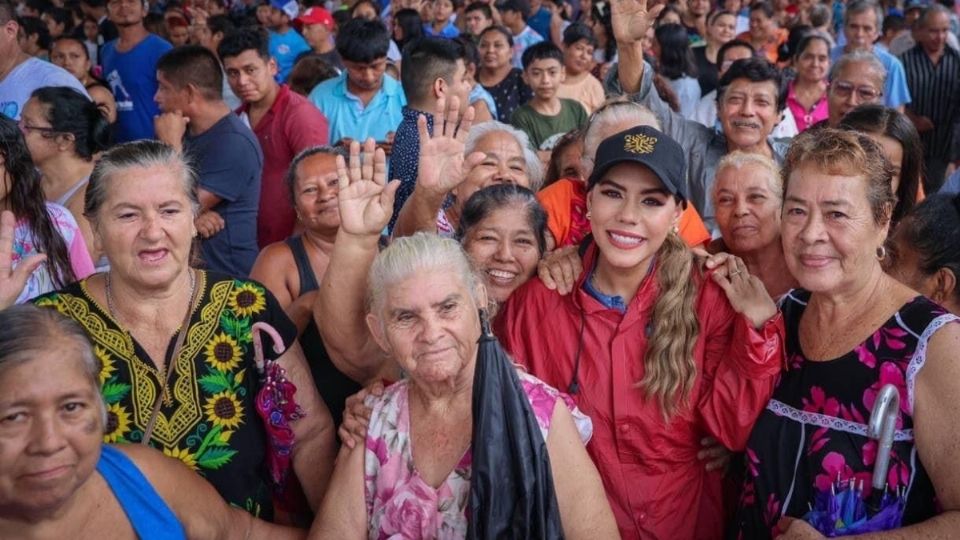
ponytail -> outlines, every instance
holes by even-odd
[[[679,407],[686,404],[693,387],[697,373],[693,353],[700,329],[695,309],[697,286],[691,275],[693,267],[693,257],[686,245],[676,232],[670,231],[657,255],[658,259],[656,274],[659,292],[651,317],[652,332],[647,347],[644,362],[644,376],[638,384],[645,392],[648,398],[656,398],[663,412],[665,420],[669,420],[677,411]]]

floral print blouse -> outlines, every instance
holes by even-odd
[[[906,304],[865,341],[843,356],[828,361],[811,361],[804,356],[798,337],[799,322],[810,296],[808,291],[793,290],[784,297],[781,307],[786,324],[788,369],[781,377],[768,404],[755,425],[747,445],[745,482],[740,501],[737,522],[740,538],[772,538],[781,516],[802,518],[815,503],[818,494],[829,493],[832,485],[863,485],[862,498],[870,496],[873,467],[877,456],[877,441],[866,437],[867,424],[878,392],[885,384],[893,384],[900,393],[900,409],[890,458],[887,483],[891,492],[905,491],[904,526],[926,520],[938,512],[934,489],[918,455],[913,433],[914,381],[924,364],[927,341],[940,327],[960,320],[925,297],[917,297]]]
[[[166,385],[163,375],[133,336],[117,324],[106,308],[92,298],[85,280],[34,300],[38,306],[54,308],[78,322],[90,337],[102,366],[100,374],[101,391],[107,406],[107,423],[104,442],[112,444],[141,443],[159,391],[166,391],[149,444],[171,457],[178,459],[209,481],[227,502],[268,520],[272,518],[272,491],[266,466],[267,442],[265,431],[254,404],[260,383],[254,360],[251,326],[260,320],[274,326],[288,348],[296,338],[296,329],[270,292],[257,282],[237,279],[220,274],[196,270],[197,301],[194,305],[187,336],[176,361],[165,360],[164,365],[175,368]],[[277,357],[265,336],[264,353],[269,358]],[[167,350],[168,357],[173,351],[174,335]]]
[[[425,482],[416,471],[411,451],[409,408],[408,404],[409,382],[405,380],[390,386],[374,404],[367,436],[364,460],[365,493],[368,521],[368,536],[371,540],[402,539],[449,540],[466,538],[468,513],[472,456],[469,448],[448,478],[436,489]],[[590,420],[577,409],[569,398],[530,375],[520,372],[520,380],[545,440],[548,435],[553,412],[557,399],[562,399],[571,410],[582,440],[586,443],[592,432]]]

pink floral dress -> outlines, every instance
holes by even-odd
[[[374,404],[367,436],[364,461],[365,475],[365,496],[369,526],[368,537],[373,540],[394,539],[429,539],[434,540],[461,539],[466,537],[472,457],[469,449],[441,486],[435,489],[423,480],[415,468],[411,451],[408,397],[409,381],[401,381],[388,388]],[[590,420],[575,407],[568,397],[530,375],[520,372],[520,380],[538,422],[543,438],[547,437],[556,400],[563,399],[572,413],[582,440],[586,443],[592,432]]]

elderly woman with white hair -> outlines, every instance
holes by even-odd
[[[509,125],[496,121],[485,122],[471,127],[470,115],[465,115],[458,128],[460,115],[458,110],[446,107],[445,100],[440,99],[432,135],[427,129],[424,117],[418,121],[421,142],[418,175],[414,191],[401,210],[393,232],[394,237],[409,235],[419,231],[436,232],[444,236],[453,236],[463,205],[472,194],[485,187],[500,183],[516,184],[537,191],[542,181],[543,168],[525,133]]]
[[[375,151],[372,167],[361,168],[355,155],[348,168],[339,157],[341,225],[330,264],[345,263],[359,273],[369,272],[366,294],[370,300],[365,319],[367,329],[386,360],[400,365],[407,376],[375,399],[364,445],[341,447],[329,495],[323,501],[310,538],[402,537],[407,538],[461,538],[467,535],[474,453],[472,404],[483,308],[487,305],[487,290],[457,241],[424,232],[395,240],[384,252],[377,253],[379,234],[390,218],[397,182],[386,183],[382,150]],[[563,535],[568,538],[613,538],[617,533],[613,516],[605,498],[600,478],[581,441],[589,422],[575,408],[569,409],[558,392],[530,375],[518,373],[520,384],[546,446]],[[329,269],[320,292],[335,287]],[[579,418],[583,436],[579,432],[574,418]]]
[[[757,276],[763,283],[771,297],[777,298],[798,285],[787,268],[780,239],[782,192],[782,181],[779,166],[770,158],[761,155],[735,151],[723,157],[718,165],[712,193],[718,228],[723,235],[711,243],[707,251],[713,253],[730,253],[742,259],[751,275]]]

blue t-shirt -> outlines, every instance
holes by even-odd
[[[184,150],[192,159],[198,171],[200,187],[223,199],[212,209],[225,220],[225,228],[201,242],[201,255],[208,269],[237,277],[247,277],[258,254],[257,233],[256,225],[261,185],[261,173],[263,165],[263,155],[259,144],[254,134],[237,115],[230,113],[206,131],[196,136],[187,135],[184,140]]]
[[[347,74],[343,73],[338,77],[324,81],[315,87],[309,95],[309,99],[327,117],[330,128],[329,143],[334,144],[346,137],[362,141],[370,136],[379,142],[385,141],[387,133],[396,130],[402,119],[402,111],[406,103],[405,95],[399,82],[389,76],[383,75],[381,89],[366,106],[355,96],[347,90]]]
[[[423,24],[423,31],[425,36],[434,37],[439,37],[451,39],[458,37],[460,32],[451,19],[438,33],[434,31],[431,23],[427,23]]]
[[[527,25],[539,34],[545,38],[550,36],[550,24],[552,16],[551,11],[542,5],[538,11],[527,19]]]
[[[273,31],[269,31],[269,51],[271,56],[276,60],[278,68],[277,81],[284,84],[298,57],[302,54],[311,50],[310,46],[306,41],[298,32],[293,29],[288,29],[285,33],[281,34]]]
[[[873,52],[887,71],[884,91],[884,104],[888,107],[894,108],[911,103],[911,96],[907,86],[904,68],[899,59],[874,44]],[[843,54],[844,45],[838,45],[831,50],[831,65],[835,64]]]
[[[154,100],[158,87],[156,76],[156,68],[159,58],[172,48],[171,44],[154,34],[150,34],[130,50],[122,53],[117,51],[118,40],[110,41],[103,46],[101,53],[103,77],[107,82],[116,100],[117,120],[114,126],[114,142],[118,143],[142,139],[154,139],[154,118],[160,111]]]
[[[75,77],[65,70],[51,63],[35,58],[30,58],[13,68],[0,83],[0,113],[14,120],[19,120],[24,105],[34,90],[42,87],[53,86],[65,86],[70,87],[89,97],[88,93],[81,83]]]

